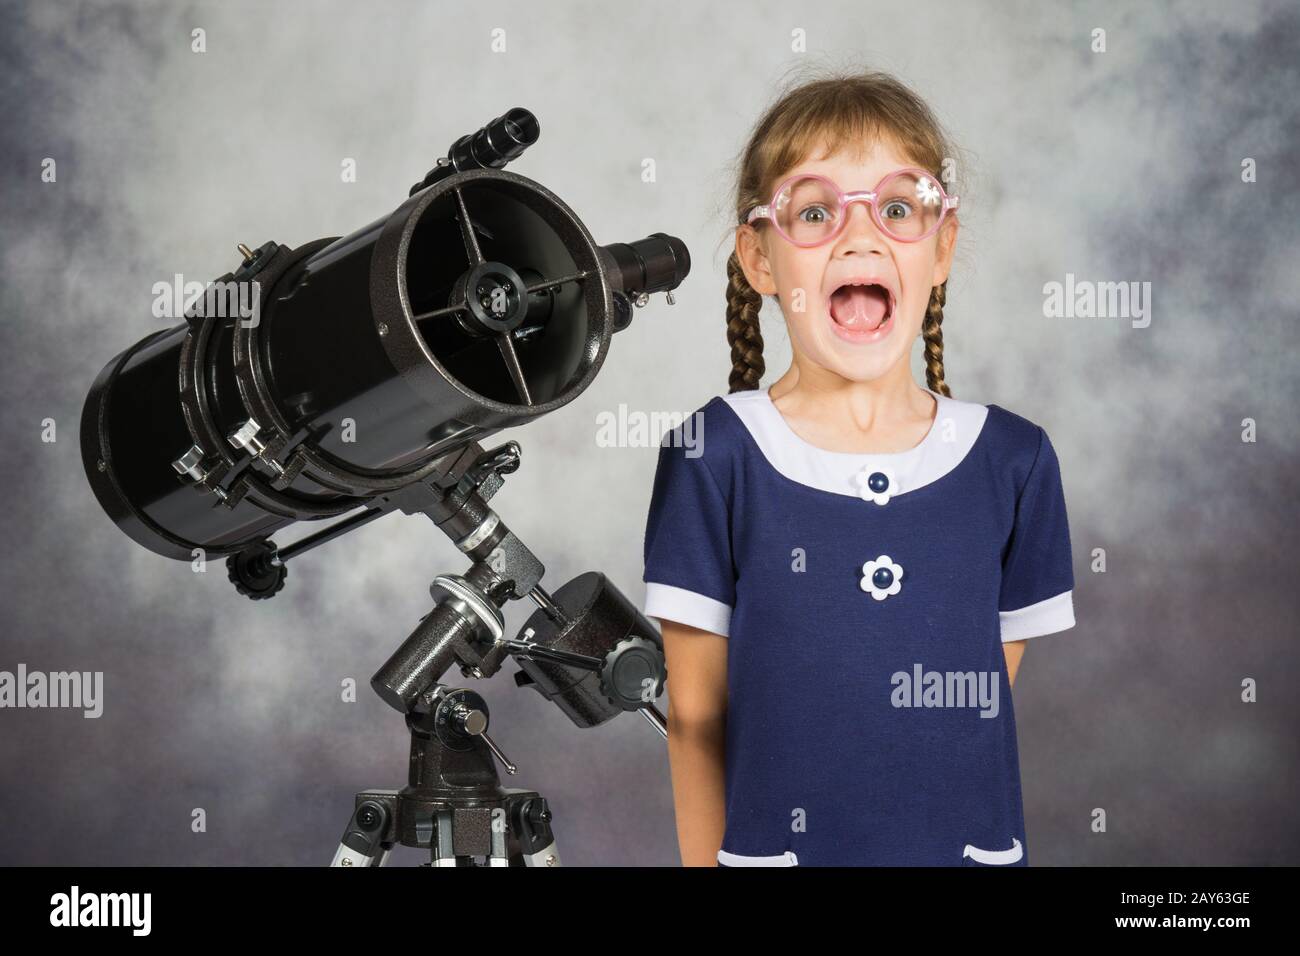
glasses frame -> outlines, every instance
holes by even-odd
[[[915,167],[907,167],[887,173],[872,190],[844,192],[828,177],[815,174],[802,173],[788,177],[777,186],[767,204],[753,207],[746,216],[745,223],[752,224],[759,219],[767,219],[785,240],[800,248],[809,248],[822,245],[835,239],[842,233],[849,218],[848,211],[851,203],[860,201],[868,204],[873,222],[891,240],[908,243],[921,241],[934,234],[944,222],[949,211],[959,208],[960,196],[949,196],[938,178],[928,171]],[[885,185],[894,178],[908,173],[918,174],[932,181],[938,189],[942,200],[941,212],[935,224],[921,236],[906,238],[895,235],[881,220],[876,199]],[[837,196],[841,213],[832,232],[823,238],[812,242],[800,242],[793,239],[781,226],[772,212],[783,190],[792,183],[803,179],[815,179],[827,184]]]

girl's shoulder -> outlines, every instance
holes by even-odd
[[[1059,486],[1061,481],[1059,460],[1052,442],[1045,428],[1032,420],[995,404],[990,404],[986,432],[982,445],[994,469],[1006,478],[1018,495],[1032,483]]]
[[[735,457],[741,451],[744,427],[723,396],[714,396],[698,408],[683,415],[673,414],[669,420],[669,427],[662,433],[660,456],[661,467],[670,462],[692,463],[712,473],[720,485],[731,470]]]
[[[744,408],[755,408],[754,403],[764,397],[759,391],[716,395],[694,410],[685,414],[673,413],[660,441],[658,472],[666,482],[677,476],[690,475],[689,482],[699,482],[706,478],[730,501],[745,456],[753,453],[753,437],[748,433],[753,421]]]
[[[1044,446],[1050,446],[1050,440],[1045,429],[1033,420],[996,404],[991,403],[986,406],[988,410],[988,438],[1008,461],[1026,457],[1033,461],[1042,453]]]

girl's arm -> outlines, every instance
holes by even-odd
[[[1026,639],[1004,642],[1003,646],[1008,674],[1009,685],[1013,686],[1016,674],[1025,649]]]
[[[727,637],[669,620],[661,621],[668,675],[668,746],[679,847],[683,866],[716,866],[725,830],[725,737],[727,702]]]

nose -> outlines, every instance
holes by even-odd
[[[836,245],[836,254],[883,254],[888,250],[887,239],[874,220],[869,203],[861,199],[850,202],[843,214],[845,219],[843,229],[838,237]]]

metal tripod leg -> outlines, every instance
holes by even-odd
[[[519,858],[525,867],[557,867],[561,864],[551,825],[552,814],[544,799],[535,793],[520,791],[507,791],[511,794],[508,803],[507,817],[511,830],[515,834],[519,849]]]
[[[381,867],[385,865],[390,849],[381,848],[375,857],[366,857],[349,848],[346,844],[341,843],[330,866],[335,867],[339,866],[346,867],[352,866]]]
[[[332,867],[350,867],[354,866],[379,867],[384,865],[393,844],[383,842],[391,814],[389,807],[377,800],[367,800],[359,804],[349,823],[331,864]]]
[[[451,811],[439,811],[436,815],[436,837],[431,852],[431,866],[440,867],[457,867],[457,859],[453,852],[453,838],[452,815]]]

